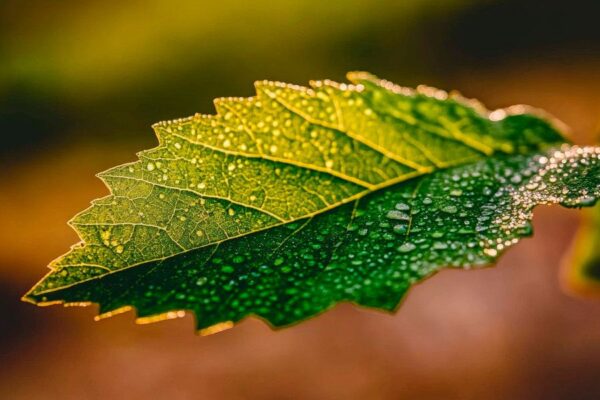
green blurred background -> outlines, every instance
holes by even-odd
[[[46,271],[47,262],[65,252],[78,238],[64,222],[107,191],[93,174],[111,166],[136,159],[134,153],[157,143],[149,125],[160,120],[213,112],[212,98],[223,96],[251,96],[253,80],[269,79],[304,84],[310,79],[328,78],[340,81],[349,70],[366,70],[405,86],[423,83],[447,89],[460,89],[466,96],[479,98],[492,108],[523,102],[546,109],[571,126],[574,142],[590,144],[600,134],[600,3],[596,0],[546,1],[525,0],[283,1],[144,1],[86,0],[57,2],[4,0],[0,2],[0,219],[3,224],[0,234],[0,358],[0,399],[201,398],[238,399],[372,399],[600,399],[600,302],[569,297],[561,292],[557,275],[581,216],[574,210],[540,209],[535,220],[536,237],[519,244],[496,268],[476,271],[445,271],[413,290],[395,317],[344,306],[292,329],[275,333],[258,321],[248,320],[233,330],[202,339],[194,335],[191,318],[135,327],[131,313],[97,323],[91,321],[96,309],[36,308],[17,300]]]

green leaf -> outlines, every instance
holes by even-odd
[[[113,192],[70,221],[83,241],[50,265],[52,271],[24,297],[35,304],[100,302],[100,312],[106,316],[135,306],[141,322],[180,316],[185,309],[194,311],[199,328],[207,333],[224,328],[252,313],[277,326],[292,324],[345,300],[392,311],[410,285],[444,267],[485,266],[521,237],[530,233],[531,209],[537,204],[560,203],[573,206],[593,203],[599,193],[598,148],[565,147],[550,151],[565,141],[552,123],[522,106],[488,113],[480,104],[431,88],[406,89],[363,73],[348,74],[353,85],[311,81],[311,89],[267,81],[256,83],[257,97],[216,100],[217,115],[193,117],[154,125],[161,145],[141,154],[138,162],[114,168],[99,175]]]

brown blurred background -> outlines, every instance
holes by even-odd
[[[600,124],[600,4],[597,0],[543,1],[528,0],[274,1],[263,0],[210,2],[159,0],[144,1],[86,0],[54,2],[5,0],[0,3],[0,222],[0,358],[0,399],[600,399],[600,302],[566,296],[559,288],[558,271],[582,215],[575,210],[539,209],[535,221],[536,236],[517,245],[495,268],[473,271],[445,271],[413,289],[397,314],[392,316],[344,305],[294,328],[274,332],[257,320],[248,320],[228,332],[204,338],[194,336],[192,317],[144,326],[134,326],[132,313],[94,323],[95,307],[70,309],[60,307],[40,308],[19,302],[20,296],[45,273],[47,263],[67,250],[78,238],[64,222],[107,191],[93,173],[135,159],[134,152],[156,144],[149,125],[160,120],[212,112],[214,96],[252,96],[252,81],[265,78],[303,84],[318,77],[343,80],[346,70],[367,70],[406,86],[425,83],[479,98],[492,108],[523,102],[547,109],[572,127],[574,142],[590,144],[598,135]]]

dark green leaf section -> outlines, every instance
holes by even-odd
[[[289,325],[319,313],[342,301],[351,301],[364,306],[392,311],[412,285],[445,267],[467,268],[484,266],[494,262],[503,251],[531,232],[532,209],[539,204],[560,204],[571,207],[592,205],[600,194],[600,148],[565,147],[560,149],[531,155],[497,155],[470,164],[443,170],[372,193],[358,200],[318,215],[154,262],[123,269],[70,286],[28,295],[27,299],[36,302],[95,302],[100,304],[100,313],[107,313],[128,306],[136,307],[139,317],[148,317],[180,310],[192,310],[196,316],[198,330],[216,325],[227,326],[250,315],[259,316],[275,326]]]

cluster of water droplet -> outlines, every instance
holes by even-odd
[[[572,207],[593,205],[600,194],[600,172],[599,167],[600,149],[596,147],[563,146],[560,150],[553,151],[547,154],[534,157],[521,172],[512,172],[509,181],[494,196],[493,207],[489,208],[479,226],[488,226],[489,230],[481,243],[487,255],[496,256],[500,251],[517,242],[520,236],[531,234],[531,226],[530,221],[533,215],[533,208],[538,205],[559,204]]]

